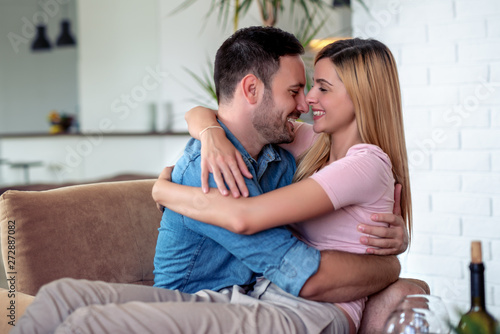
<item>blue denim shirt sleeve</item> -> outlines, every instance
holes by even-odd
[[[183,216],[183,222],[186,227],[217,242],[254,272],[262,275],[286,291],[297,296],[308,278],[317,272],[320,260],[320,252],[316,249],[308,246],[294,237],[292,233],[284,227],[273,228],[253,235],[241,235],[233,233],[222,228],[200,222]],[[172,180],[177,183],[199,187],[201,186],[200,177],[201,173],[199,160],[175,166],[172,176]],[[253,180],[246,179],[247,185],[252,196],[258,192]],[[217,187],[211,175],[209,182],[211,187]],[[193,200],[193,205],[202,205],[201,201]],[[195,160],[200,159],[199,155],[194,157]],[[254,174],[254,179],[258,178]]]
[[[307,279],[316,272],[319,264],[319,252],[296,239],[286,228],[275,228],[252,235],[239,235],[218,227],[206,224],[184,217],[185,224],[194,231],[207,236],[221,245],[253,271],[261,274],[287,292],[297,296]]]

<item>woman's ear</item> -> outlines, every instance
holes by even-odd
[[[245,98],[249,104],[254,104],[258,103],[261,92],[263,89],[263,84],[256,76],[252,74],[248,74],[241,80],[240,84]]]

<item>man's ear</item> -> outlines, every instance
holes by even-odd
[[[240,84],[242,89],[243,94],[245,98],[249,104],[255,104],[259,101],[259,97],[263,88],[263,84],[254,74],[248,74],[241,80]]]

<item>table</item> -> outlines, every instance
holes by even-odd
[[[22,162],[11,162],[7,163],[9,164],[11,168],[22,168],[24,171],[24,178],[25,184],[29,184],[30,183],[29,174],[29,170],[31,167],[35,167],[42,166],[44,162],[40,161],[26,161]]]

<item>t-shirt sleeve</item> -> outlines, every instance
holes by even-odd
[[[347,156],[332,163],[311,176],[322,187],[329,197],[336,210],[349,205],[370,203],[382,196],[389,183],[393,182],[390,161],[388,157],[376,146],[378,152],[373,151],[373,148],[365,149],[350,149]]]
[[[317,138],[317,134],[313,130],[313,128],[311,124],[300,122],[295,122],[295,138],[293,142],[289,144],[280,144],[279,146],[285,149],[291,153],[294,157],[296,159],[312,145]]]

